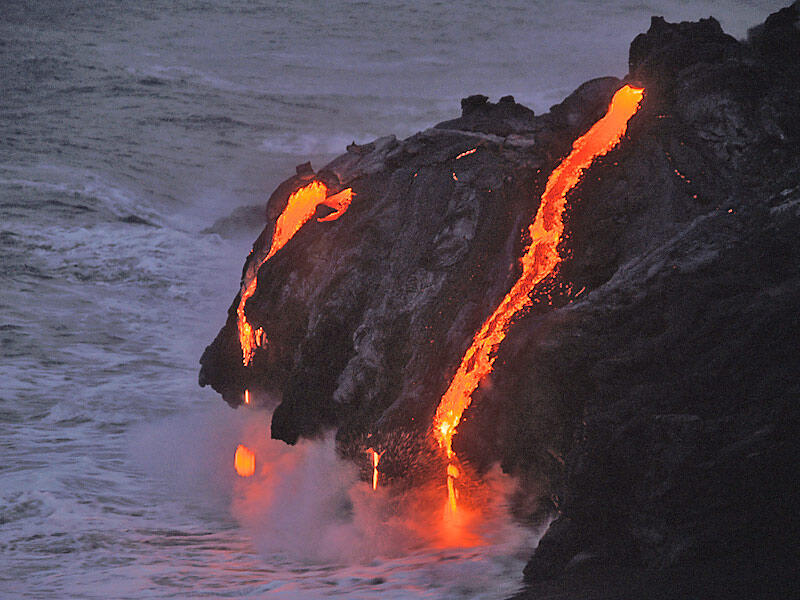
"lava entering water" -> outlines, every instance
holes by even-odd
[[[370,454],[373,469],[372,486],[373,491],[377,490],[379,477],[379,473],[377,468],[380,460],[381,454],[371,448],[366,451]]]
[[[433,431],[439,445],[445,449],[447,457],[448,514],[454,514],[457,506],[457,493],[455,482],[459,472],[452,446],[452,437],[464,411],[471,404],[471,396],[481,381],[492,369],[498,347],[503,340],[514,317],[531,303],[529,296],[535,286],[554,270],[561,260],[556,247],[563,233],[563,214],[566,202],[566,195],[578,182],[583,172],[597,157],[605,154],[617,145],[627,129],[628,122],[638,109],[645,91],[626,85],[615,93],[606,115],[593,125],[587,133],[575,140],[571,152],[554,170],[549,177],[534,221],[529,227],[531,242],[521,259],[522,275],[473,338],[449,387],[441,399],[434,418]]]
[[[234,466],[237,473],[238,474],[243,477],[251,477],[255,472],[255,454],[246,446],[239,444],[236,450],[234,458]]]
[[[275,229],[268,252],[254,254],[246,270],[241,289],[240,301],[237,310],[237,322],[243,362],[245,366],[249,365],[257,347],[263,347],[266,342],[266,337],[262,327],[255,330],[247,320],[245,313],[245,304],[254,293],[257,286],[257,274],[260,267],[288,242],[302,226],[312,218],[321,204],[327,206],[335,211],[326,216],[318,218],[321,223],[338,219],[349,207],[353,194],[351,187],[328,197],[328,187],[320,181],[314,181],[289,195],[286,207],[276,221]]]

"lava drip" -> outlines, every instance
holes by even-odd
[[[372,487],[373,491],[377,490],[379,478],[378,466],[382,453],[378,453],[378,452],[371,448],[366,451],[370,454],[373,472],[372,479]]]
[[[452,438],[463,413],[471,403],[472,395],[482,379],[492,370],[498,348],[516,315],[531,304],[530,295],[537,284],[554,271],[561,261],[557,247],[563,233],[563,215],[566,204],[566,195],[578,182],[583,172],[596,158],[605,154],[615,147],[626,132],[628,122],[638,109],[645,91],[626,85],[615,93],[607,113],[582,136],[575,140],[570,153],[554,170],[548,179],[535,219],[529,227],[530,243],[521,259],[522,274],[495,310],[476,334],[447,390],[440,401],[434,417],[433,432],[440,446],[444,448],[447,458],[448,514],[453,514],[457,507],[457,493],[455,481],[460,472],[452,445]]]
[[[237,446],[237,447],[234,457],[234,467],[238,475],[242,477],[251,477],[255,472],[255,455],[252,450],[241,444]]]
[[[334,221],[347,211],[354,192],[349,188],[328,197],[328,187],[320,181],[313,181],[290,195],[285,208],[277,220],[269,249],[266,253],[254,252],[245,272],[241,288],[240,300],[237,310],[237,322],[243,362],[245,366],[249,365],[257,347],[263,347],[267,341],[263,328],[254,329],[247,319],[245,313],[245,304],[254,293],[257,286],[257,274],[261,266],[288,242],[315,214],[319,206],[323,205],[331,208],[333,212],[317,220],[321,222]]]

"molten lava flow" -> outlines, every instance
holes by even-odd
[[[491,372],[498,347],[504,338],[513,318],[531,303],[529,296],[535,286],[554,270],[561,260],[556,248],[563,232],[563,215],[567,194],[578,182],[584,170],[590,166],[594,159],[605,154],[617,145],[627,128],[627,123],[639,108],[645,90],[625,86],[615,93],[607,114],[591,127],[589,131],[574,142],[571,152],[550,175],[533,223],[529,227],[531,241],[521,260],[522,274],[500,304],[475,335],[450,385],[441,400],[434,418],[434,434],[440,446],[444,447],[449,462],[447,484],[450,510],[455,512],[457,499],[454,480],[459,476],[452,445],[452,437],[464,411],[471,404],[471,395],[485,376]]]
[[[237,308],[237,322],[243,362],[245,366],[249,365],[257,347],[263,347],[267,339],[262,328],[254,330],[245,315],[245,304],[254,293],[257,286],[257,274],[260,267],[288,242],[306,222],[312,218],[320,205],[329,206],[334,212],[317,220],[324,222],[336,220],[347,210],[352,200],[353,192],[348,188],[332,196],[327,197],[327,186],[319,181],[314,181],[289,195],[285,209],[276,221],[275,229],[268,252],[263,256],[254,255],[246,270],[242,285],[239,304]]]
[[[373,490],[377,490],[379,473],[377,468],[380,460],[381,454],[371,448],[366,451],[371,454],[372,468],[373,466],[372,488]]]
[[[250,404],[250,398],[249,389],[246,389],[244,395],[244,402],[247,406],[248,405]]]
[[[246,446],[239,444],[236,450],[234,458],[234,466],[237,474],[243,477],[251,477],[255,472],[255,454]]]
[[[352,200],[353,193],[350,187],[334,195],[327,197],[324,204],[335,211],[326,216],[318,218],[318,222],[324,222],[335,221],[347,211]]]
[[[455,488],[455,480],[459,477],[460,473],[456,465],[450,462],[447,467],[447,477],[448,499],[448,509],[451,514],[456,512],[457,507],[457,492]]]

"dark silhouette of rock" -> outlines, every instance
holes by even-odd
[[[712,17],[695,22],[668,23],[661,17],[653,16],[649,31],[639,35],[631,42],[629,57],[629,71],[631,76],[645,80],[668,80],[674,77],[681,71],[694,65],[719,63],[741,54],[741,45],[732,37],[724,33],[718,21]]]
[[[201,231],[201,233],[215,233],[225,238],[231,238],[248,233],[259,233],[263,228],[265,223],[264,212],[264,207],[260,205],[239,206],[229,215],[216,220],[211,226]]]
[[[774,61],[779,68],[800,69],[797,58],[800,54],[800,2],[795,1],[791,6],[782,9],[768,17],[765,23],[749,30],[748,35],[748,41],[754,49],[770,61]]]
[[[488,97],[481,95],[474,95],[461,100],[462,114],[460,118],[440,123],[435,127],[439,129],[451,129],[464,131],[479,132],[505,137],[513,133],[518,134],[533,133],[536,128],[533,111],[526,107],[515,102],[513,96],[503,96],[496,105],[488,101]]]
[[[515,281],[527,231],[548,176],[576,139],[603,114],[614,91],[628,80],[646,87],[646,98],[619,147],[596,161],[569,195],[560,269],[536,288],[531,309],[512,326],[498,352],[494,371],[477,391],[452,443],[461,460],[477,475],[497,461],[540,501],[525,517],[557,516],[525,572],[529,587],[519,598],[786,597],[795,572],[790,563],[796,479],[793,474],[800,391],[799,357],[800,232],[800,74],[792,48],[797,39],[797,4],[771,16],[742,43],[725,34],[714,19],[674,25],[659,18],[631,44],[629,77],[593,79],[540,117],[505,96],[496,104],[479,95],[462,100],[462,116],[398,142],[393,136],[355,146],[313,175],[335,191],[351,186],[356,195],[346,215],[334,222],[310,222],[258,271],[258,288],[245,309],[254,327],[263,327],[269,340],[247,369],[241,365],[233,302],[225,325],[203,356],[200,383],[213,385],[233,407],[241,403],[244,389],[264,389],[283,399],[273,415],[272,435],[290,443],[335,427],[341,452],[362,462],[366,447],[381,447],[385,479],[408,482],[441,472],[441,457],[430,435],[431,417],[473,335]],[[297,175],[280,186],[268,203],[268,223],[254,247],[265,245],[288,195],[301,184]]]

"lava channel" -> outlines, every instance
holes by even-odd
[[[352,200],[353,194],[352,189],[348,188],[334,195],[327,196],[328,187],[320,181],[314,181],[290,194],[285,208],[277,220],[268,253],[254,254],[246,269],[241,288],[240,300],[237,310],[237,325],[244,367],[251,363],[256,347],[263,347],[266,343],[266,336],[262,328],[254,329],[247,319],[245,313],[246,302],[255,292],[257,285],[257,274],[261,266],[277,252],[315,215],[317,208],[321,205],[327,206],[335,211],[326,216],[317,219],[321,222],[334,221],[347,211]]]
[[[457,459],[452,448],[452,438],[464,411],[469,407],[473,393],[481,381],[493,368],[497,349],[503,340],[515,316],[531,304],[530,295],[536,285],[552,272],[561,261],[557,248],[564,230],[563,219],[567,194],[578,182],[582,174],[596,158],[607,153],[617,145],[626,131],[628,122],[640,107],[644,90],[626,85],[616,92],[606,114],[590,128],[587,133],[575,140],[570,153],[554,170],[549,177],[535,218],[529,229],[531,242],[521,259],[522,274],[476,334],[447,390],[441,399],[434,417],[433,432],[440,446],[444,448],[447,458],[448,513],[454,513],[457,505],[457,491],[454,482],[460,470],[455,466]]]

